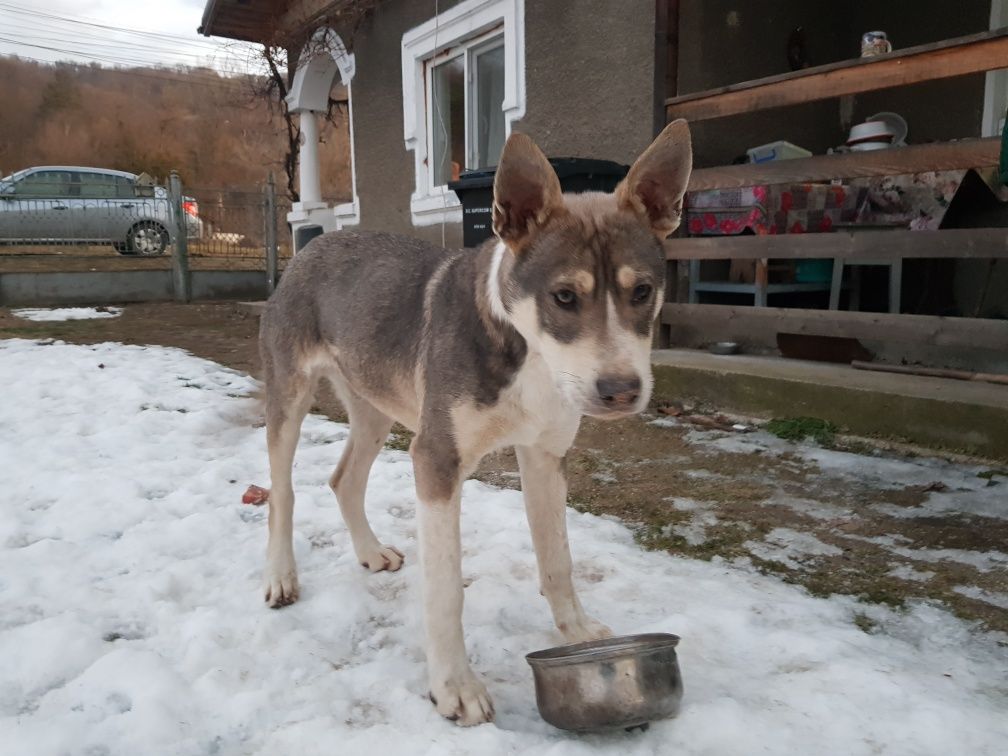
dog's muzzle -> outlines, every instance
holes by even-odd
[[[605,418],[615,418],[633,414],[640,411],[640,401],[642,389],[642,384],[639,376],[602,376],[596,382],[596,395],[584,413],[594,417]]]

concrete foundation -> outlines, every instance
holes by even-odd
[[[174,288],[171,269],[159,270],[141,270],[74,272],[18,272],[0,273],[0,306],[37,306],[166,301],[174,299]],[[267,296],[265,273],[260,271],[201,271],[190,271],[192,296],[196,300],[223,299],[255,299]]]
[[[896,440],[928,447],[971,454],[997,460],[1008,460],[1008,387],[993,384],[855,370],[847,366],[764,357],[718,356],[694,350],[660,350],[653,352],[656,400],[698,400],[728,411],[760,417],[810,416],[825,419],[852,434]]]

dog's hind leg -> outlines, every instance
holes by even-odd
[[[292,539],[294,495],[292,481],[293,460],[303,420],[309,408],[312,396],[313,380],[303,373],[287,374],[278,377],[273,370],[267,370],[266,425],[271,481],[269,500],[269,535],[264,583],[264,599],[270,607],[278,608],[292,603],[298,599],[299,588]]]
[[[345,387],[340,393],[349,416],[350,432],[348,441],[339,463],[330,479],[330,485],[336,496],[359,562],[373,573],[384,570],[397,571],[403,563],[403,554],[394,547],[381,544],[370,527],[365,510],[365,495],[369,472],[391,429],[393,421],[364,399],[354,395]]]
[[[574,590],[572,578],[572,564],[566,526],[566,507],[567,485],[565,471],[565,459],[540,448],[519,446],[515,449],[520,468],[522,489],[535,552],[539,569],[541,591],[549,603],[556,625],[567,642],[573,643],[612,636],[611,631],[605,626],[586,615]]]

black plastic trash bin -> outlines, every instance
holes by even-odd
[[[474,247],[479,245],[493,234],[491,222],[491,210],[495,169],[463,172],[457,181],[449,182],[448,187],[456,193],[461,202],[463,210],[463,242],[465,247]],[[600,191],[611,192],[627,173],[629,166],[610,161],[578,158],[550,158],[549,161],[558,175],[562,190],[568,193],[577,193],[587,191]]]

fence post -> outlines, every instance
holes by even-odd
[[[273,173],[269,172],[265,189],[265,240],[267,297],[273,294],[276,284],[278,267],[277,218],[276,187]]]
[[[169,184],[169,195],[175,222],[174,234],[175,238],[172,254],[172,263],[174,292],[176,301],[187,303],[191,300],[191,283],[188,256],[188,230],[183,203],[182,187],[178,172],[173,170],[170,175]]]

